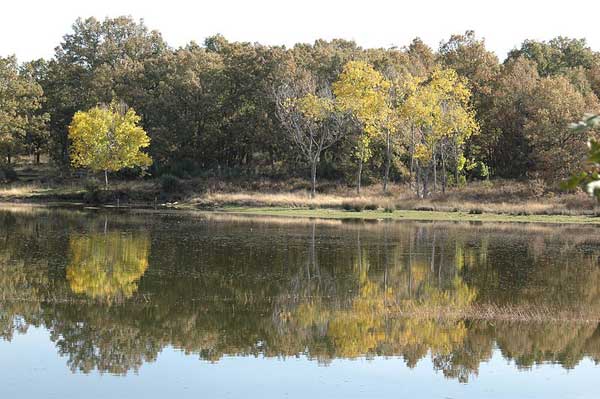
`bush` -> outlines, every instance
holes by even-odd
[[[341,205],[344,210],[351,211],[360,212],[364,210],[365,209],[365,205],[364,204],[359,202],[345,201]]]
[[[343,202],[341,205],[344,210],[349,211],[353,209],[353,204],[349,202]]]
[[[364,204],[359,203],[355,203],[352,208],[355,212],[360,212],[364,210],[365,208]]]
[[[183,188],[181,181],[176,176],[169,174],[165,174],[161,176],[160,184],[161,182],[161,188],[164,193],[169,193],[169,194],[181,192]]]
[[[367,210],[377,210],[378,208],[377,204],[373,203],[369,203],[364,206],[364,208]]]
[[[84,201],[88,203],[97,203],[101,202],[102,192],[101,187],[98,181],[94,179],[89,179],[91,180],[86,181],[84,185]]]
[[[434,211],[434,209],[433,207],[425,206],[418,206],[414,208],[415,211],[432,212]]]
[[[0,182],[12,182],[18,180],[18,178],[17,174],[11,165],[6,164],[4,165],[0,165]]]

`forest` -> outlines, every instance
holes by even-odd
[[[0,57],[0,145],[2,180],[10,180],[15,160],[27,157],[34,163],[46,159],[65,174],[86,163],[76,162],[69,127],[75,124],[74,114],[101,106],[112,109],[124,106],[150,139],[140,146],[149,155],[140,163],[123,163],[124,168],[100,168],[122,177],[172,175],[179,179],[206,176],[252,180],[259,178],[279,180],[310,177],[313,196],[317,188],[317,178],[360,189],[362,184],[381,183],[385,192],[389,183],[408,184],[419,198],[476,180],[501,179],[536,180],[552,187],[584,168],[590,135],[568,126],[600,108],[600,52],[593,51],[583,39],[557,37],[548,41],[525,40],[500,60],[473,31],[452,35],[434,50],[417,37],[403,48],[362,48],[352,41],[338,39],[288,47],[229,41],[219,34],[178,48],[170,47],[159,33],[130,17],[100,19],[78,19],[56,48],[53,58],[18,62],[15,56]]]

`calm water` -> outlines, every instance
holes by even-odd
[[[600,370],[600,229],[593,227],[405,222],[344,222],[172,213],[93,211],[17,207],[0,209],[0,398],[166,398],[387,398],[396,397],[467,398],[598,398]]]

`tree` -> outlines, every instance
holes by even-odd
[[[390,84],[382,75],[366,62],[362,61],[351,61],[346,64],[342,72],[333,86],[333,91],[336,97],[337,106],[342,110],[350,115],[359,132],[356,138],[356,145],[355,156],[358,160],[357,183],[357,193],[360,194],[363,165],[371,156],[371,150],[370,146],[372,138],[385,131],[389,132],[386,142],[388,165],[391,157],[391,130],[395,127],[390,121],[391,113],[389,95]],[[387,187],[387,172],[384,183]],[[385,169],[389,172],[389,166]]]
[[[466,163],[462,150],[465,143],[473,134],[477,133],[479,128],[474,113],[469,106],[469,102],[471,94],[463,79],[458,76],[454,70],[435,70],[428,79],[413,76],[406,80],[407,97],[399,111],[407,126],[409,131],[406,138],[411,154],[411,169],[416,168],[416,178],[415,187],[417,195],[422,198],[429,195],[431,174],[433,177],[434,191],[437,187],[437,176],[438,164],[441,160],[442,174],[442,189],[445,190],[447,175],[446,171],[449,162],[453,162],[455,183],[459,184],[459,175]]]
[[[46,77],[41,82],[48,100],[44,110],[51,115],[49,126],[54,148],[53,157],[59,164],[69,165],[69,153],[68,126],[74,113],[79,110],[88,109],[100,103],[108,103],[115,97],[120,98],[137,108],[142,100],[136,96],[140,89],[140,75],[148,79],[154,78],[146,69],[146,65],[167,51],[167,46],[158,32],[149,30],[142,21],[137,22],[130,17],[122,16],[114,18],[107,18],[101,21],[93,17],[84,19],[78,18],[72,26],[72,31],[64,36],[62,41],[56,49],[53,59],[49,62]],[[156,80],[151,83],[154,88],[160,83]]]
[[[495,142],[496,136],[495,131],[490,125],[490,113],[492,109],[492,93],[501,69],[498,58],[493,52],[486,50],[485,40],[477,37],[474,31],[467,31],[463,34],[450,36],[449,40],[440,44],[439,53],[439,59],[444,68],[455,70],[458,75],[466,79],[466,84],[472,94],[470,103],[480,125],[480,134],[474,136],[465,143],[465,155],[470,158],[475,158],[487,165],[491,164],[489,147]]]
[[[104,171],[105,185],[108,189],[108,172],[120,170],[129,167],[149,167],[152,162],[151,158],[140,150],[149,147],[150,139],[139,125],[140,118],[132,108],[127,109],[125,104],[114,101],[108,106],[97,106],[85,112],[80,111],[75,114],[69,129],[69,138],[72,142],[71,153],[71,163],[77,167],[87,167],[95,171]]]
[[[508,60],[524,57],[535,62],[540,76],[546,77],[563,73],[568,68],[582,67],[589,69],[592,65],[594,61],[594,54],[587,44],[585,39],[575,39],[559,36],[547,42],[543,41],[525,40],[519,49],[512,50],[508,55]]]
[[[28,124],[23,141],[27,152],[35,157],[35,162],[39,165],[41,153],[48,151],[50,142],[50,134],[48,128],[48,124],[50,120],[50,115],[45,110],[46,98],[42,97],[38,106],[30,111],[28,117]],[[47,62],[41,58],[24,64],[20,69],[20,74],[32,82],[35,82],[41,88],[42,81],[46,78],[47,70]]]
[[[486,134],[487,138],[485,151],[494,175],[505,178],[523,178],[531,167],[529,156],[530,149],[529,144],[522,129],[527,121],[527,108],[539,80],[539,76],[535,63],[522,57],[504,63],[502,70],[492,93]]]
[[[528,157],[532,163],[530,171],[550,182],[565,178],[580,168],[586,153],[588,137],[577,130],[567,128],[573,120],[579,120],[586,112],[590,112],[599,106],[597,99],[584,97],[567,79],[561,76],[541,78],[533,92],[527,108],[527,121],[523,128],[523,132],[529,143],[531,151]]]
[[[316,182],[317,166],[324,151],[340,139],[344,133],[342,126],[343,120],[339,112],[335,109],[333,99],[327,87],[319,89],[313,76],[304,73],[292,82],[286,83],[275,90],[275,99],[277,107],[277,115],[288,136],[311,167],[311,197],[316,196]]]
[[[44,131],[46,116],[39,113],[43,97],[43,91],[39,84],[24,70],[20,70],[15,57],[0,58],[0,149],[9,165],[18,148],[24,144],[26,133],[35,130]]]

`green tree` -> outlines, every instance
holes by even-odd
[[[490,150],[496,139],[495,131],[489,122],[492,105],[492,93],[501,70],[501,66],[497,57],[493,52],[487,50],[484,39],[478,38],[473,31],[467,31],[463,34],[451,36],[447,41],[441,43],[438,53],[440,62],[444,67],[455,70],[458,75],[466,79],[466,83],[472,94],[471,99],[471,105],[476,114],[477,120],[480,126],[480,134],[473,136],[465,144],[465,154],[466,158],[472,158],[489,165],[491,161],[490,156]]]
[[[88,109],[100,103],[109,103],[115,97],[120,98],[137,108],[144,99],[140,98],[140,74],[146,80],[151,80],[153,88],[159,83],[145,68],[168,49],[159,32],[149,30],[141,21],[137,22],[130,17],[121,16],[100,21],[95,18],[77,19],[72,27],[72,31],[64,36],[62,41],[56,49],[53,59],[49,62],[46,76],[41,83],[48,100],[44,109],[51,115],[49,126],[53,144],[53,158],[62,165],[69,165],[69,149],[68,126],[74,113],[79,110]],[[146,98],[147,92],[142,92]]]
[[[586,154],[588,137],[577,130],[569,129],[569,124],[574,120],[579,120],[584,114],[598,108],[599,104],[595,96],[586,98],[565,78],[561,76],[541,78],[533,92],[527,108],[527,121],[522,129],[532,152],[527,156],[532,164],[530,171],[550,182],[554,182],[558,179],[564,179],[581,167]]]
[[[561,74],[567,69],[581,66],[587,69],[591,67],[594,61],[594,53],[587,44],[585,39],[575,39],[559,36],[547,42],[543,41],[525,40],[519,49],[512,50],[508,55],[508,59],[516,59],[522,56],[535,62],[537,66],[538,72],[542,77]]]
[[[15,57],[0,58],[0,149],[6,160],[10,164],[19,147],[25,143],[26,133],[44,130],[46,117],[39,114],[43,98],[42,88],[26,70],[20,70]]]
[[[125,104],[114,101],[108,106],[98,106],[84,112],[80,111],[75,114],[69,129],[69,138],[72,142],[71,153],[71,163],[77,167],[86,167],[96,172],[104,171],[105,185],[108,189],[108,172],[118,171],[124,168],[133,167],[149,167],[152,162],[151,158],[141,150],[149,146],[150,140],[146,133],[139,125],[140,118],[131,107],[129,110]]]

